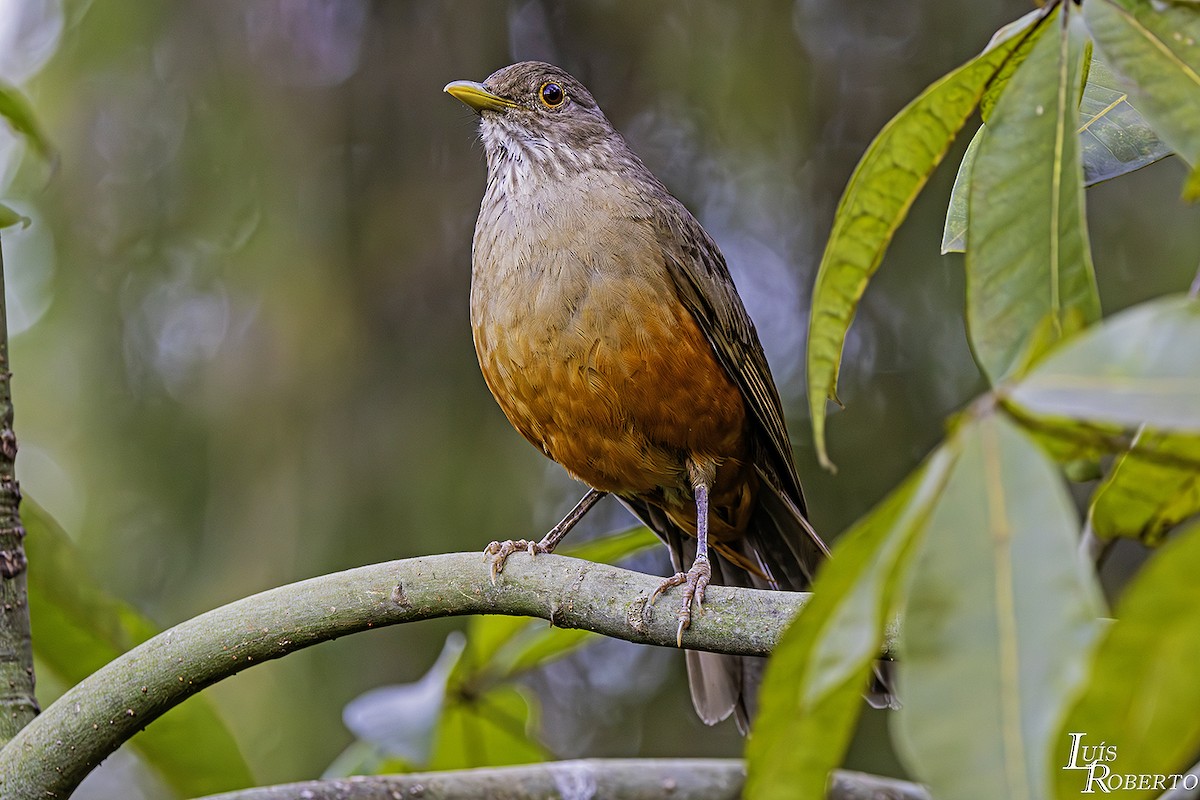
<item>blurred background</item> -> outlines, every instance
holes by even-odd
[[[942,218],[965,135],[913,210],[860,310],[847,345],[840,394],[848,409],[831,416],[829,434],[837,476],[816,467],[804,398],[802,360],[810,289],[840,191],[874,133],[925,86],[980,51],[994,30],[1029,10],[1028,2],[921,0],[885,7],[870,0],[639,3],[608,0],[482,2],[418,0],[0,0],[0,78],[27,93],[61,160],[52,171],[0,126],[0,196],[34,223],[3,235],[21,485],[64,524],[101,584],[165,626],[269,587],[353,566],[421,554],[480,549],[492,539],[540,536],[583,492],[509,427],[479,376],[468,325],[470,239],[485,177],[473,113],[440,91],[450,79],[481,79],[508,62],[534,58],[556,62],[583,80],[638,153],[718,240],[762,337],[784,400],[816,528],[831,539],[881,498],[939,440],[945,418],[983,389],[963,334],[961,257],[938,255]],[[243,673],[208,690],[263,783],[315,777],[351,742],[340,710],[366,689],[419,678],[463,621],[447,620],[382,630],[323,645]],[[731,722],[708,730],[693,716],[679,654],[604,641],[530,678],[551,755],[735,755],[743,743]],[[1105,313],[1189,285],[1200,240],[1199,216],[1177,200],[1185,168],[1171,159],[1088,192],[1091,232]],[[579,536],[625,527],[631,520],[606,500]],[[854,765],[888,772],[887,755],[860,747]],[[666,557],[655,553],[633,566],[666,572]]]

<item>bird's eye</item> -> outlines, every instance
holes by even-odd
[[[542,84],[539,90],[539,98],[544,105],[549,108],[557,108],[563,105],[566,100],[566,95],[561,85],[555,82],[547,82]]]

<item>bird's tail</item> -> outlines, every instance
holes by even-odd
[[[828,556],[828,548],[815,532],[796,504],[763,475],[756,506],[742,539],[711,544],[712,583],[738,587],[792,591],[808,591],[821,562]],[[686,661],[693,704],[702,720],[711,726],[733,714],[740,731],[746,733],[756,713],[758,691],[766,661],[758,657],[729,655],[686,650]],[[697,541],[652,509],[646,509],[654,519],[645,519],[666,540],[676,571],[686,571],[695,559]],[[891,687],[889,662],[880,662],[876,667],[874,679],[865,696],[869,704],[877,708],[894,708],[898,705]]]
[[[760,480],[759,498],[742,539],[710,543],[712,583],[736,587],[796,591],[807,591],[820,563],[829,552],[795,504],[776,489],[770,480]],[[756,713],[758,689],[766,662],[764,658],[686,651],[686,660],[693,703],[699,716],[707,724],[715,724],[733,714],[740,730],[745,733]],[[651,524],[667,542],[676,571],[686,571],[695,559],[697,541],[651,510]]]
[[[746,545],[765,563],[778,584],[775,588],[793,591],[807,591],[810,587],[817,567],[829,554],[828,549],[792,500],[776,489],[774,482],[761,475],[758,510],[752,519]],[[864,694],[865,699],[871,707],[882,709],[898,709],[900,704],[893,690],[894,683],[892,661],[880,660],[875,664],[870,685]]]
[[[746,733],[757,709],[757,692],[765,662],[763,658],[686,650],[685,657],[692,700],[697,713],[706,724],[714,725],[734,714],[739,730]],[[712,550],[710,558],[713,584],[759,588],[770,588],[763,577],[730,560],[727,547]],[[666,537],[673,565],[678,572],[686,571],[695,559],[697,541],[671,524]]]

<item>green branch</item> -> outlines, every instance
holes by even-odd
[[[160,634],[117,659],[72,688],[0,750],[0,796],[7,798],[64,798],[111,752],[170,708],[209,685],[256,664],[326,640],[372,628],[426,619],[469,614],[500,614],[543,618],[560,627],[585,629],[627,641],[673,647],[675,643],[677,593],[669,593],[654,608],[646,605],[660,578],[566,557],[513,555],[496,584],[491,583],[487,559],[476,552],[409,559],[364,567],[276,588],[210,611]],[[705,614],[695,616],[682,641],[687,648],[744,655],[767,655],[809,595],[712,586],[706,595]]]

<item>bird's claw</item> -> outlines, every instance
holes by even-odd
[[[692,603],[696,603],[696,614],[704,614],[703,603],[706,589],[711,579],[711,567],[706,557],[698,557],[688,571],[678,573],[664,580],[652,594],[649,602],[652,606],[660,595],[673,586],[683,585],[683,603],[678,615],[679,623],[677,631],[677,645],[682,647],[682,634],[690,625],[692,617]]]
[[[551,551],[538,541],[520,540],[493,541],[484,549],[484,553],[490,562],[490,574],[492,585],[496,584],[498,576],[502,571],[509,556],[520,551],[527,551],[531,557]]]

